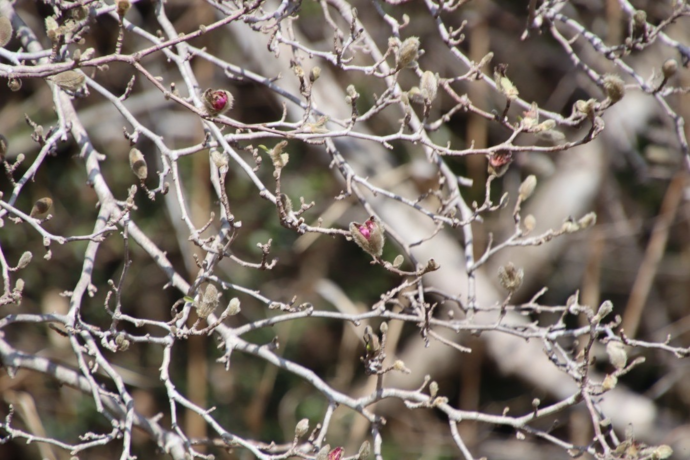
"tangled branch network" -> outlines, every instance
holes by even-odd
[[[690,8],[686,1],[440,0],[128,1],[0,0],[0,150],[3,166],[0,206],[0,339],[2,414],[0,433],[4,458],[175,458],[345,459],[384,458],[542,458],[645,459],[688,458],[690,447],[665,433],[681,425],[675,413],[663,419],[653,398],[632,388],[652,356],[671,367],[690,352],[680,338],[644,336],[644,309],[624,309],[577,286],[558,300],[536,278],[574,241],[582,243],[598,228],[595,199],[606,188],[608,161],[625,161],[641,175],[672,170],[675,210],[682,201],[690,158],[685,122],[690,84]],[[645,138],[666,168],[655,168],[635,150],[632,139],[652,124],[657,130]],[[617,160],[607,160],[607,151],[628,151]]]

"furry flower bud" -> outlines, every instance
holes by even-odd
[[[131,7],[131,4],[129,0],[118,0],[116,4],[117,4],[117,13],[121,20],[125,15],[128,12]]]
[[[417,59],[419,55],[419,50],[420,42],[418,37],[409,37],[401,44],[396,55],[396,69],[399,70],[412,65]]]
[[[228,305],[227,310],[228,315],[231,316],[237,315],[241,310],[241,306],[240,301],[237,297],[231,299]]]
[[[342,447],[337,447],[330,452],[329,452],[328,456],[328,460],[341,460],[344,450]]]
[[[209,284],[206,289],[197,307],[197,313],[199,317],[205,319],[218,307],[219,301],[220,296],[217,289],[214,284]]]
[[[356,244],[362,248],[366,252],[375,257],[380,257],[382,253],[385,241],[384,232],[378,220],[375,216],[372,216],[362,224],[356,222],[352,222],[349,227],[352,236]]]
[[[378,336],[374,333],[372,328],[370,326],[366,326],[364,331],[363,338],[366,346],[366,350],[368,354],[377,354],[381,349],[380,341]]]
[[[529,175],[521,184],[519,188],[519,197],[521,201],[527,200],[533,193],[536,187],[537,183],[536,175]]]
[[[225,113],[233,107],[234,102],[234,98],[230,92],[222,89],[207,89],[203,94],[203,100],[206,108],[209,115],[216,116]]]
[[[306,418],[304,418],[300,420],[296,426],[295,431],[295,436],[298,438],[304,436],[309,429],[309,420]]]
[[[62,89],[67,91],[74,92],[78,91],[84,86],[85,82],[85,76],[81,72],[70,70],[58,74],[51,77],[51,80]]]
[[[229,164],[229,160],[228,155],[219,151],[213,148],[210,152],[210,156],[212,161],[218,170],[223,171],[227,169]]]
[[[141,181],[145,181],[147,178],[148,169],[147,171],[147,164],[143,155],[138,149],[132,148],[129,153],[129,157],[130,167],[132,171]]]
[[[22,82],[21,79],[12,78],[8,78],[8,86],[11,91],[16,92],[20,90],[22,86]]]
[[[667,79],[670,78],[676,74],[678,69],[678,62],[674,59],[668,59],[663,63],[662,68],[663,77]],[[1,43],[1,38],[0,41]]]
[[[502,287],[511,292],[516,291],[521,285],[523,281],[524,275],[523,270],[515,267],[511,261],[508,264],[499,268],[499,280]]]
[[[31,261],[33,256],[31,252],[29,251],[25,251],[20,258],[18,263],[17,265],[17,269],[22,269],[26,268]]]
[[[367,460],[369,457],[371,453],[371,448],[370,444],[368,440],[365,440],[361,445],[358,452],[357,459],[360,460]]]
[[[326,444],[319,450],[315,458],[317,460],[329,460],[329,456],[330,446],[329,444]]]
[[[311,69],[309,76],[309,78],[312,83],[316,81],[320,77],[321,73],[321,68],[317,66],[316,66]]]
[[[625,93],[625,86],[623,80],[618,76],[613,74],[609,74],[604,77],[603,83],[604,89],[606,95],[610,100],[613,105],[624,97]]]
[[[527,233],[531,232],[535,227],[536,225],[536,221],[535,217],[531,214],[529,214],[523,219],[523,223],[526,234]]]
[[[579,225],[581,229],[585,229],[595,224],[597,218],[596,213],[592,212],[590,212],[578,220],[578,225]]]
[[[421,93],[427,103],[433,102],[436,97],[438,89],[439,83],[438,76],[430,71],[425,71],[421,78],[420,85]]]
[[[9,18],[2,16],[0,19],[0,47],[5,47],[12,37],[13,33],[13,28]]]
[[[606,392],[611,390],[617,386],[618,380],[616,376],[614,375],[608,374],[610,375],[606,375],[602,384],[602,390]]]
[[[123,333],[118,333],[115,338],[115,340],[116,346],[118,351],[125,351],[129,348],[130,344],[130,342]]]
[[[6,137],[1,134],[0,135],[0,162],[4,161],[6,155],[8,151],[8,142],[6,138]]]
[[[606,351],[608,355],[609,360],[614,367],[619,370],[625,368],[627,361],[627,354],[623,344],[619,342],[613,341],[609,341],[606,346]]]
[[[48,197],[39,199],[35,202],[32,208],[30,213],[30,217],[40,219],[42,219],[47,216],[48,213],[52,207],[53,203],[52,199]]]

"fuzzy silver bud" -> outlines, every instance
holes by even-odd
[[[524,275],[523,270],[515,267],[511,261],[509,263],[499,268],[499,281],[503,288],[511,292],[511,293],[517,290],[521,285],[523,281]]]
[[[298,423],[295,428],[295,437],[300,438],[306,434],[309,429],[309,420],[306,418],[302,418]]]
[[[31,261],[33,256],[31,252],[29,251],[25,251],[20,258],[18,263],[17,265],[17,269],[23,269],[27,267]]]
[[[228,305],[227,310],[229,316],[233,316],[238,314],[241,310],[241,304],[239,299],[235,297],[231,299]]]
[[[79,91],[84,85],[86,80],[84,75],[80,72],[72,70],[70,70],[55,75],[51,77],[51,81],[52,81],[62,89],[67,91],[74,92]]]
[[[361,445],[358,452],[357,457],[358,460],[367,460],[369,457],[371,453],[371,448],[370,444],[368,440],[365,440]]]
[[[625,85],[622,79],[618,76],[614,74],[608,74],[604,76],[603,84],[605,93],[609,100],[614,104],[619,101],[624,97],[625,93]]]
[[[418,37],[410,37],[405,40],[401,44],[396,55],[396,69],[399,70],[409,66],[416,62],[419,55],[419,50],[420,42]]]
[[[536,187],[537,183],[536,175],[529,175],[521,184],[519,188],[519,197],[520,201],[524,201],[528,199],[533,193]]]
[[[623,344],[619,342],[613,341],[609,341],[606,346],[606,351],[608,355],[609,360],[614,367],[618,370],[625,368],[627,361],[627,354]]]
[[[429,104],[434,101],[437,95],[439,83],[439,79],[438,76],[430,71],[425,71],[422,76],[420,81],[420,85],[421,93],[427,103]]]
[[[148,172],[147,164],[143,155],[141,151],[135,148],[132,148],[129,153],[129,159],[130,167],[133,173],[138,177],[141,182],[146,181]]]
[[[214,284],[209,284],[206,289],[197,306],[197,313],[200,318],[205,319],[218,307],[219,301],[220,296],[217,289]]]
[[[13,28],[10,20],[6,17],[0,15],[0,48],[4,48],[11,39],[13,35]]]

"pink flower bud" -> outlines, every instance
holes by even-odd
[[[342,458],[343,452],[343,448],[341,447],[337,447],[331,451],[328,455],[328,460],[339,460]]]
[[[217,90],[211,89],[207,89],[203,95],[203,99],[209,114],[215,116],[224,113],[232,108],[234,102],[234,98],[230,92],[222,89]]]
[[[356,222],[352,222],[349,229],[355,243],[372,256],[377,257],[381,256],[385,240],[384,232],[375,216],[372,216],[362,224]]]

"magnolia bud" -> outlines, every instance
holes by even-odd
[[[537,178],[533,175],[529,175],[521,184],[519,188],[519,200],[523,201],[527,200],[533,193],[537,184]]]
[[[26,268],[31,261],[32,259],[32,253],[28,251],[25,251],[20,258],[18,263],[17,265],[17,269],[22,269]]]
[[[494,80],[496,84],[496,88],[502,93],[506,96],[509,101],[516,99],[519,94],[518,90],[511,80],[507,76],[507,64],[500,64],[495,67],[494,72]]]
[[[8,142],[6,138],[6,137],[1,134],[0,135],[0,162],[4,161],[6,155],[8,151]]]
[[[497,177],[501,177],[508,170],[509,166],[512,162],[512,152],[504,150],[502,151],[494,152],[489,156],[488,163],[488,169],[489,173]]]
[[[566,220],[562,225],[561,230],[564,233],[572,233],[577,232],[580,228],[578,224],[570,220]]]
[[[411,65],[418,58],[420,42],[418,37],[410,37],[403,41],[396,55],[396,69],[399,70]]]
[[[326,444],[319,450],[315,458],[315,460],[329,460],[330,445]]]
[[[642,37],[646,34],[647,24],[647,13],[643,10],[638,10],[633,14],[632,21],[632,34],[633,38],[638,38]]]
[[[666,445],[662,445],[657,447],[653,454],[655,459],[664,460],[672,456],[673,454],[673,450],[670,446]]]
[[[203,100],[209,115],[216,116],[225,113],[233,107],[234,102],[234,98],[230,92],[225,90],[220,89],[216,90],[212,89],[207,89],[203,94]]]
[[[317,67],[312,68],[310,72],[309,78],[312,83],[316,81],[320,77],[321,71],[320,67],[316,66]]]
[[[627,361],[627,354],[625,350],[624,346],[621,342],[609,341],[606,346],[606,351],[609,357],[609,360],[614,367],[619,370],[625,368]]]
[[[438,384],[436,381],[432,381],[429,386],[429,393],[431,397],[431,398],[435,398],[437,396],[439,388]]]
[[[130,344],[130,341],[126,339],[125,335],[122,333],[118,333],[115,338],[115,341],[118,351],[125,351],[129,348]]]
[[[585,229],[589,227],[594,225],[596,222],[597,217],[595,213],[594,212],[590,212],[584,216],[579,220],[578,221],[578,225],[579,225],[581,229]]]
[[[300,420],[296,426],[295,431],[295,436],[298,438],[302,437],[308,431],[309,427],[309,420],[306,418],[304,418]]]
[[[439,84],[438,76],[430,71],[425,71],[422,76],[420,83],[421,93],[427,103],[433,102],[436,97]]]
[[[602,386],[603,391],[609,391],[613,389],[617,384],[618,380],[616,376],[609,374],[604,379]]]
[[[30,217],[40,219],[46,217],[51,208],[53,204],[53,200],[49,197],[45,197],[40,199],[35,202],[32,208],[30,213]]]
[[[129,157],[130,167],[132,171],[143,183],[147,178],[147,165],[144,157],[142,153],[137,148],[132,148],[129,153]]]
[[[356,244],[369,254],[375,257],[379,257],[381,256],[385,241],[384,233],[378,220],[375,216],[371,216],[367,221],[362,224],[352,222],[349,227],[352,236]]]
[[[530,232],[534,229],[536,225],[536,221],[535,217],[531,214],[529,214],[523,219],[523,223],[525,231],[525,233],[529,233]]]
[[[623,80],[619,76],[612,74],[608,74],[604,76],[603,84],[606,95],[610,100],[612,104],[613,104],[619,101],[624,97],[625,93],[625,86]]]
[[[51,41],[55,42],[59,40],[61,36],[59,25],[56,20],[53,16],[47,16],[44,21],[47,35]]]
[[[215,285],[209,284],[206,289],[204,293],[197,306],[197,313],[199,317],[205,319],[218,307],[219,301],[220,296]]]
[[[415,86],[414,85],[407,93],[407,99],[413,103],[419,104],[423,104],[424,103],[426,98],[425,97],[419,87]]]
[[[392,264],[394,268],[399,268],[402,264],[404,262],[404,258],[402,255],[398,255],[394,260],[393,264]]]
[[[341,447],[337,447],[330,452],[329,452],[328,456],[328,460],[341,460],[343,453],[344,449]]]
[[[405,363],[401,360],[396,360],[393,365],[393,369],[400,372],[408,374],[411,372],[405,365]]]
[[[84,85],[85,81],[85,77],[82,73],[73,70],[69,70],[58,74],[51,77],[51,80],[57,85],[64,90],[68,91],[75,92],[81,89]]]
[[[590,99],[586,101],[582,100],[577,100],[575,104],[576,110],[590,117],[592,117],[595,115],[596,99]]]
[[[366,326],[364,331],[363,338],[366,346],[366,350],[368,354],[375,354],[379,352],[381,348],[380,343],[379,337],[375,334],[370,326]]]
[[[511,292],[516,291],[521,285],[524,277],[524,273],[522,269],[517,269],[511,261],[505,266],[499,267],[499,280],[502,287]]]
[[[8,81],[8,86],[11,91],[15,92],[20,90],[22,86],[22,81],[19,79],[13,78],[9,78]]]
[[[129,0],[118,0],[117,3],[117,13],[121,20],[122,19],[130,8],[131,4]]]
[[[358,452],[357,457],[358,460],[367,460],[371,453],[371,448],[370,444],[368,440],[365,440],[361,445]]]
[[[235,297],[236,298],[232,298],[228,305],[227,310],[229,316],[233,316],[238,314],[241,310],[241,306],[240,301],[239,299]]]
[[[668,59],[663,63],[662,68],[663,77],[667,79],[670,78],[676,74],[678,69],[678,62],[674,59]],[[1,38],[0,41],[1,43]]]
[[[215,149],[212,149],[210,152],[211,159],[218,170],[222,171],[228,168],[229,163],[228,154],[222,153]]]
[[[600,305],[596,315],[599,319],[600,320],[604,318],[610,314],[613,310],[613,305],[611,301],[607,300]]]
[[[0,47],[5,47],[12,37],[13,33],[13,28],[9,18],[2,16],[0,18]]]

